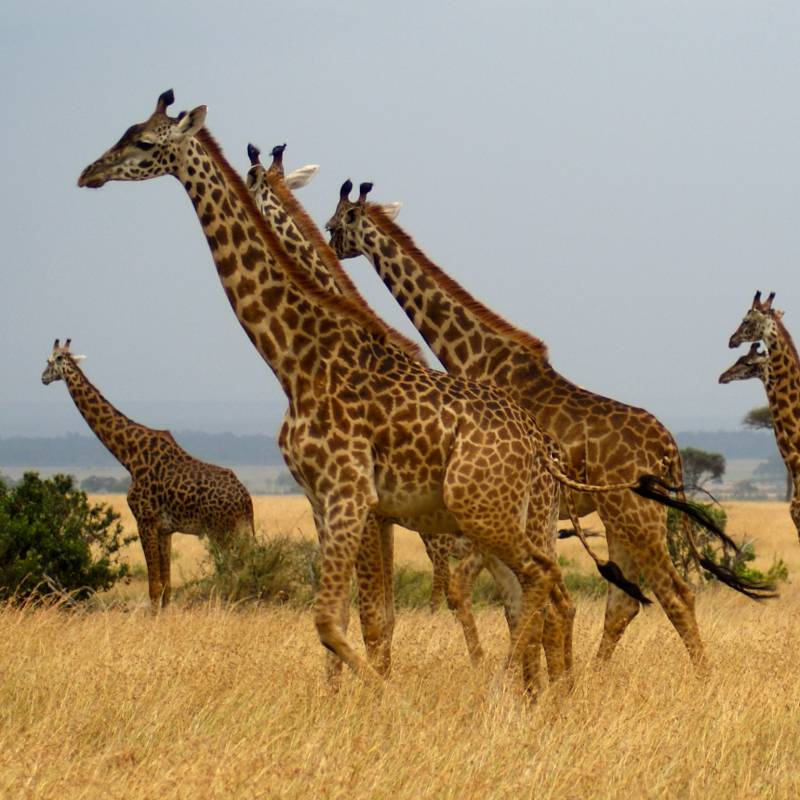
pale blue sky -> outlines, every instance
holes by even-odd
[[[375,181],[374,200],[403,200],[400,222],[441,266],[491,307],[548,342],[555,367],[584,386],[648,408],[676,429],[736,426],[747,408],[765,401],[757,383],[717,386],[717,375],[736,358],[726,344],[756,289],[775,290],[789,329],[800,332],[800,202],[800,6],[786,2],[650,2],[324,3],[95,2],[68,4],[6,1],[0,9],[0,89],[4,113],[0,204],[5,248],[2,272],[0,434],[85,430],[61,385],[42,387],[39,377],[54,337],[72,336],[76,351],[87,354],[86,371],[112,401],[147,424],[272,432],[280,388],[240,330],[219,285],[200,227],[180,185],[172,179],[78,190],[78,172],[151,110],[160,91],[174,87],[177,109],[208,103],[208,125],[237,169],[247,168],[245,145],[288,142],[287,164],[320,163],[320,175],[299,195],[319,224],[331,214],[342,179]],[[407,331],[410,325],[362,258],[346,265],[379,313]],[[261,420],[256,408],[262,401],[273,410]],[[196,417],[190,403],[214,412]]]

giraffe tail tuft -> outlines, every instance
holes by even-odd
[[[754,600],[760,600],[778,597],[780,593],[776,591],[774,583],[766,581],[745,580],[728,567],[701,556],[698,561],[702,567],[717,578],[721,582],[750,598]]]
[[[639,585],[627,579],[624,575],[620,567],[614,562],[610,560],[609,561],[597,564],[598,570],[603,578],[616,586],[643,605],[649,605],[653,602],[643,594]]]

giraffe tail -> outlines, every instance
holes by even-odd
[[[601,576],[608,582],[613,584],[643,605],[648,605],[652,602],[642,592],[638,584],[627,579],[618,564],[611,560],[603,560],[592,550],[582,530],[576,510],[570,493],[566,491],[564,498],[571,522],[577,536],[588,554],[594,561]]]
[[[738,555],[741,551],[739,546],[724,532],[704,510],[686,501],[683,485],[673,486],[654,475],[645,475],[639,481],[639,485],[632,490],[639,495],[683,512],[683,530],[693,555],[699,565],[722,583],[752,599],[759,600],[778,597],[774,582],[763,580],[753,580],[742,577],[729,567],[711,560],[700,552],[695,540],[691,522],[693,520],[710,532],[725,546],[730,548]],[[677,494],[677,498],[670,496],[670,492]]]

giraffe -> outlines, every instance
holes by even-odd
[[[132,481],[126,498],[135,519],[146,562],[150,602],[153,610],[169,605],[171,594],[170,557],[172,533],[179,532],[200,536],[207,535],[222,546],[231,545],[238,537],[254,536],[253,508],[250,494],[231,470],[203,462],[193,457],[178,445],[169,431],[152,429],[131,420],[114,407],[87,378],[78,363],[85,357],[71,353],[69,339],[62,345],[56,339],[42,376],[44,385],[63,379],[78,410],[101,442],[130,474]]]
[[[296,248],[302,248],[300,256],[312,276],[316,276],[321,287],[329,291],[361,298],[356,288],[350,281],[330,248],[291,191],[301,185],[294,176],[307,173],[310,168],[306,167],[285,175],[283,161],[286,144],[276,146],[271,150],[272,162],[266,169],[260,161],[260,149],[249,143],[247,150],[250,166],[246,175],[247,187],[258,209],[275,232],[287,252],[297,252]],[[440,607],[450,584],[450,557],[469,558],[472,552],[463,537],[418,531],[433,569],[432,588],[429,607],[432,613]],[[510,584],[514,576],[500,563],[490,557],[484,561],[490,572],[494,573],[501,594],[505,599],[504,605],[510,614],[517,595],[517,587]],[[484,560],[476,556],[468,562],[472,570],[483,566]],[[391,215],[399,212],[399,204],[387,204],[383,211]],[[482,654],[468,633],[468,640],[473,642],[470,652],[476,660]],[[461,603],[461,594],[454,591],[451,597],[453,603]],[[456,611],[460,619],[468,616],[469,611],[463,608]],[[326,279],[318,277],[327,271]]]
[[[496,389],[424,367],[416,347],[386,325],[365,304],[323,291],[285,251],[254,205],[244,185],[205,126],[206,106],[199,106],[174,118],[165,113],[174,99],[171,90],[162,94],[148,120],[130,127],[116,144],[81,172],[77,185],[96,189],[111,181],[135,181],[171,175],[178,179],[189,196],[210,247],[219,278],[240,325],[277,378],[290,402],[278,439],[287,464],[310,500],[320,533],[322,565],[314,618],[320,643],[370,684],[380,677],[378,643],[367,640],[367,661],[350,646],[342,621],[351,573],[364,547],[381,547],[367,527],[370,515],[404,522],[421,515],[441,515],[448,530],[457,530],[510,566],[522,588],[519,614],[511,636],[505,667],[521,662],[524,685],[532,693],[538,686],[538,661],[525,657],[542,641],[540,614],[561,574],[556,562],[533,543],[557,508],[556,479],[585,491],[653,491],[648,477],[612,486],[589,486],[564,474],[532,418]]]
[[[310,275],[328,290],[362,300],[359,293],[343,269],[335,255],[283,179],[283,156],[286,145],[279,145],[272,150],[273,161],[268,170],[260,164],[260,150],[252,144],[247,147],[250,164],[246,180],[251,197],[288,252],[297,255]],[[427,523],[421,519],[419,531],[434,567],[431,608],[437,607],[445,593],[461,626],[469,656],[475,664],[483,655],[474,618],[471,611],[473,583],[485,566],[493,576],[501,596],[509,628],[513,627],[520,589],[512,573],[497,559],[460,543],[459,539],[447,534],[434,534],[420,529]],[[564,673],[570,675],[572,667],[572,629],[574,613],[566,586],[560,580],[550,604],[545,611],[544,645],[550,679],[557,679]],[[551,535],[536,543],[555,558],[555,519],[553,519]],[[615,580],[639,598],[643,597],[634,584],[625,584],[623,575],[613,572]],[[399,203],[382,205],[383,212],[393,218],[399,210]],[[461,556],[452,582],[450,578],[450,556]],[[582,536],[581,541],[602,572],[605,566],[598,561]],[[326,270],[328,274],[324,281],[321,276]]]
[[[593,483],[626,482],[641,474],[656,474],[674,487],[683,484],[679,450],[666,428],[648,412],[587,391],[564,378],[550,364],[545,343],[515,327],[483,305],[420,251],[411,237],[375,204],[365,201],[373,184],[362,183],[357,201],[349,200],[349,181],[342,188],[336,210],[327,224],[333,249],[341,259],[364,255],[449,373],[498,386],[532,416],[542,430],[560,442],[566,452],[569,472]],[[580,516],[596,510],[605,525],[610,557],[628,575],[642,574],[682,639],[692,660],[699,669],[705,665],[704,649],[695,617],[693,593],[671,562],[665,545],[666,511],[635,492],[592,494],[579,493],[572,498]],[[612,585],[608,592],[604,629],[597,656],[603,661],[611,656],[626,627],[638,613],[640,602]],[[705,559],[719,578],[745,592],[770,594],[770,588],[751,586]],[[690,525],[683,526],[697,558],[701,558],[691,538]],[[685,499],[680,491],[677,499],[686,510]],[[663,495],[654,499],[669,505]]]
[[[730,348],[738,347],[741,343],[763,341],[767,351],[759,375],[765,387],[777,445],[792,480],[794,489],[790,507],[791,517],[800,537],[800,411],[800,359],[794,343],[782,320],[783,312],[771,307],[776,293],[771,293],[765,301],[761,302],[761,292],[756,292],[751,306],[740,325],[731,337],[729,343]],[[751,346],[750,360],[756,360]]]
[[[758,378],[766,385],[768,378],[768,353],[760,351],[760,342],[753,342],[748,352],[722,373],[717,381],[721,384],[726,384],[734,381]]]

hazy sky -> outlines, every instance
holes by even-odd
[[[253,409],[282,401],[279,385],[242,333],[225,299],[196,216],[178,182],[167,177],[143,183],[112,183],[97,192],[76,188],[79,171],[152,110],[159,92],[174,87],[177,109],[209,104],[207,123],[236,168],[245,171],[248,140],[266,148],[287,141],[287,167],[319,162],[320,174],[299,196],[319,225],[331,214],[343,179],[374,180],[373,200],[405,202],[399,221],[443,268],[492,308],[548,342],[555,367],[579,384],[651,410],[676,429],[737,426],[746,409],[766,401],[757,382],[718,386],[717,377],[737,356],[726,345],[757,288],[775,292],[789,330],[800,334],[800,157],[800,5],[787,2],[512,2],[460,3],[162,2],[63,4],[8,0],[0,6],[0,89],[4,111],[1,204],[4,250],[2,273],[0,435],[62,427],[85,432],[61,383],[43,387],[39,378],[54,338],[71,336],[88,374],[122,411],[152,410],[146,424],[193,427],[193,408],[216,409],[206,428],[273,432]],[[377,311],[406,331],[411,327],[363,257],[345,264]]]

